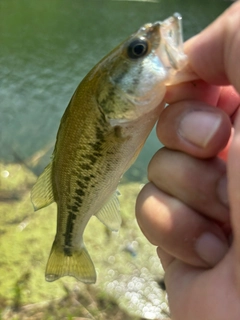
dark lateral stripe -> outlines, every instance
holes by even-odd
[[[96,163],[97,159],[93,154],[91,154],[84,157],[90,160],[92,165],[94,165]]]
[[[91,165],[87,163],[83,163],[82,165],[81,163],[81,168],[84,170],[91,170],[92,169],[92,165]]]
[[[78,210],[77,206],[71,206],[72,211],[68,211],[68,215],[67,222],[66,231],[64,235],[65,238],[64,245],[69,248],[70,247],[72,247],[72,235],[75,222],[77,215],[75,212],[79,211]],[[65,255],[66,253],[64,249]]]
[[[82,189],[86,189],[87,187],[87,185],[83,182],[79,180],[76,181],[76,182],[78,186]]]
[[[68,246],[64,247],[64,254],[67,256],[72,256],[72,252],[71,247],[66,247]]]
[[[76,189],[75,191],[80,197],[85,195],[85,192],[81,189]]]
[[[75,199],[78,206],[80,206],[82,203],[82,198],[78,196],[76,196],[72,198]]]

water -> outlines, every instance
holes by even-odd
[[[6,162],[27,161],[41,149],[45,155],[35,169],[35,172],[40,173],[50,157],[60,119],[77,85],[88,71],[106,54],[115,46],[145,23],[165,19],[176,11],[183,15],[183,26],[185,39],[197,33],[217,17],[231,3],[222,0],[198,1],[163,0],[149,2],[131,1],[108,1],[100,0],[96,1],[76,0],[67,1],[59,0],[44,0],[38,1],[20,0],[0,0],[0,135],[0,162]],[[148,141],[134,167],[129,171],[127,176],[129,180],[140,180],[144,178],[148,161],[160,145],[153,131]]]

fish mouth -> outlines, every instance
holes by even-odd
[[[172,68],[176,70],[182,69],[187,63],[187,57],[183,50],[183,45],[182,22],[182,18],[179,13],[175,13],[170,17],[161,22],[162,21],[157,21],[152,25],[159,28],[160,37],[161,41],[160,45],[158,49],[158,54],[164,61],[165,66]]]
[[[158,56],[162,61],[164,66],[169,72],[169,76],[170,81],[166,85],[172,84],[176,84],[180,82],[195,80],[199,77],[190,69],[188,62],[188,58],[183,49],[183,44],[182,21],[182,16],[178,13],[174,13],[172,16],[163,21],[158,21],[153,24],[153,26],[158,26],[161,40],[159,47],[156,52]]]

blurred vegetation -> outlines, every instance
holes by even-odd
[[[33,212],[30,196],[30,191],[37,178],[29,166],[20,162],[16,164],[0,165],[0,289],[0,319],[94,319],[164,319],[164,313],[167,308],[164,294],[158,285],[162,272],[154,249],[142,235],[137,225],[134,214],[134,203],[140,188],[140,183],[124,183],[120,185],[120,198],[123,223],[119,233],[111,233],[94,217],[89,221],[84,237],[87,248],[95,264],[98,275],[97,285],[87,285],[77,282],[74,278],[66,277],[52,283],[46,282],[44,278],[45,267],[52,242],[54,238],[56,225],[56,205],[54,204],[37,212]]]

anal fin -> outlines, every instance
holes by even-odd
[[[117,190],[111,197],[108,201],[101,209],[97,214],[95,214],[98,219],[104,224],[112,231],[118,231],[120,228],[122,220],[121,218],[120,211],[120,205],[118,197],[119,194],[120,196],[120,192]]]

